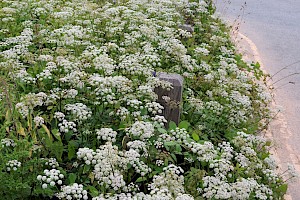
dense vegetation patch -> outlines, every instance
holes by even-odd
[[[0,195],[5,199],[174,199],[280,199],[286,190],[285,182],[273,171],[276,167],[268,152],[269,143],[256,134],[267,124],[270,113],[268,107],[270,97],[259,80],[264,78],[258,64],[248,65],[243,62],[230,41],[226,28],[214,14],[215,10],[211,1],[165,0],[135,0],[112,3],[103,1],[71,0],[23,0],[17,1],[3,0],[0,4],[0,82],[0,141]],[[183,102],[179,106],[181,110],[181,122],[177,125],[171,121],[165,129],[166,120],[161,114],[164,108],[158,103],[154,89],[158,87],[171,89],[172,85],[153,76],[154,72],[180,73],[184,78]]]

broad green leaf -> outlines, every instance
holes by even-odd
[[[89,165],[84,165],[83,172],[84,174],[88,172],[90,170],[91,166]]]
[[[51,141],[52,139],[51,134],[49,130],[46,125],[43,124],[41,125],[43,129],[44,129],[48,136]]]
[[[139,177],[135,182],[137,183],[146,181],[147,180],[146,177]]]
[[[72,137],[73,135],[71,131],[68,132],[64,134],[66,142],[67,141],[69,141]]]
[[[88,186],[88,190],[89,190],[92,197],[95,197],[99,195],[99,191],[94,187],[92,186]]]
[[[25,131],[25,129],[23,128],[21,123],[16,123],[17,127],[16,125],[17,131],[17,133],[22,136],[26,136]]]
[[[192,135],[192,137],[196,142],[200,140],[199,135],[197,133],[193,132]]]
[[[58,129],[53,129],[52,132],[53,136],[58,140],[61,141],[61,137],[59,132]]]
[[[287,184],[283,184],[277,189],[280,189],[278,190],[284,194],[287,192],[288,186]]]
[[[182,149],[180,144],[176,144],[175,149],[177,152],[182,152]]]
[[[141,115],[146,115],[148,112],[146,108],[143,108],[141,111]]]
[[[183,128],[187,130],[188,130],[188,129],[190,125],[191,124],[187,121],[181,121],[178,126],[179,128]]]
[[[176,123],[172,121],[170,121],[169,124],[169,130],[175,130],[177,127]]]
[[[69,184],[71,184],[75,183],[77,176],[75,173],[70,173],[68,176],[68,180]]]
[[[53,154],[54,153],[58,161],[62,161],[62,156],[64,149],[63,143],[59,141],[54,142],[51,146],[51,150]]]
[[[169,142],[164,142],[164,145],[167,146],[174,146],[178,143],[171,141],[167,141]]]
[[[70,161],[73,157],[74,157],[76,153],[74,143],[71,143],[71,141],[68,145],[68,157]]]
[[[167,130],[166,130],[162,128],[158,128],[158,130],[157,128],[158,132],[163,133],[167,133]]]
[[[176,155],[172,153],[171,156],[174,161],[177,162],[177,159]],[[171,161],[172,161],[172,160],[171,159]]]
[[[119,125],[118,130],[124,130],[126,128],[126,124],[123,122],[122,121]]]

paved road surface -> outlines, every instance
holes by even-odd
[[[256,45],[262,61],[266,70],[272,75],[276,73],[284,67],[290,64],[300,61],[300,0],[214,0],[217,7],[222,17],[232,23],[241,22],[240,28],[240,32],[252,40]],[[282,168],[286,168],[287,162],[293,163],[298,171],[300,171],[300,74],[284,79],[275,84],[275,95],[276,104],[281,105],[284,110],[279,121],[275,122],[273,126],[273,136],[278,143],[278,147],[277,151],[282,164]],[[273,77],[273,82],[295,73],[300,73],[300,62],[299,62],[282,71]],[[290,185],[289,193],[293,200],[300,200],[300,183],[299,181]]]

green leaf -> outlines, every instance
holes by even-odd
[[[120,108],[121,104],[118,102],[119,103],[115,104],[115,107],[116,109]]]
[[[174,161],[177,162],[177,159],[176,155],[172,153],[171,156]],[[172,161],[172,160],[171,159],[171,161]]]
[[[59,132],[58,129],[54,129],[52,130],[52,134],[57,140],[61,141],[61,137]]]
[[[122,121],[119,125],[118,130],[124,130],[126,128],[126,124],[123,122]]]
[[[83,173],[85,174],[85,173],[89,172],[89,171],[91,167],[90,165],[84,165]]]
[[[164,163],[164,164],[166,167],[169,163],[169,159],[167,158],[165,158]]]
[[[25,131],[25,129],[23,128],[21,123],[19,122],[20,123],[16,123],[16,125],[17,133],[22,136],[26,136]]]
[[[148,112],[146,108],[144,108],[141,110],[141,114],[142,116],[147,114]]]
[[[89,190],[92,197],[95,197],[99,195],[99,194],[98,190],[94,187],[92,186],[88,186],[88,190]]]
[[[180,144],[176,144],[175,149],[177,152],[182,152],[182,149]]]
[[[50,140],[51,139],[52,141],[52,138],[49,130],[46,125],[43,124],[41,125],[43,129],[44,129],[47,134]]]
[[[196,142],[200,140],[199,135],[197,133],[193,132],[192,135],[192,137]]]
[[[74,157],[76,153],[74,143],[70,142],[69,141],[68,148],[68,159],[70,160]]]
[[[70,173],[68,177],[68,181],[70,185],[71,184],[75,183],[77,176],[76,174],[72,173]]]
[[[181,121],[178,126],[179,128],[183,128],[187,130],[188,130],[188,129],[190,125],[191,124],[187,121]]]
[[[237,134],[233,131],[230,131],[226,132],[224,136],[225,136],[225,138],[229,139],[227,140],[232,140]]]
[[[167,133],[167,132],[168,131],[162,128],[159,128],[157,129],[159,133],[164,133],[162,134]]]
[[[271,146],[272,144],[272,142],[271,141],[267,141],[266,144],[266,146]]]
[[[51,152],[54,153],[57,159],[57,160],[61,162],[62,160],[62,156],[64,149],[63,143],[59,141],[54,142],[51,146]]]
[[[169,142],[164,142],[164,146],[174,146],[178,143],[171,141],[167,141]]]
[[[146,181],[147,180],[146,177],[139,177],[135,182],[137,183]]]
[[[283,184],[277,189],[280,189],[278,190],[284,194],[287,192],[288,186],[287,184]]]
[[[175,130],[177,127],[176,123],[172,121],[170,121],[169,124],[169,130]]]
[[[73,133],[74,132],[70,131],[64,134],[65,136],[66,141],[69,141],[73,135]]]

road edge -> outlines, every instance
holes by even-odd
[[[279,154],[279,150],[285,151],[285,154],[289,154],[290,159],[298,172],[300,172],[300,166],[295,163],[293,158],[294,152],[291,146],[287,143],[287,139],[292,135],[288,128],[286,118],[283,113],[279,111],[275,119],[271,123],[267,129],[264,134],[265,138],[273,143],[273,146],[270,151],[278,166],[278,171],[281,172],[285,171],[284,168],[286,169],[286,163],[283,162]],[[267,72],[261,58],[257,47],[253,41],[242,33],[238,32],[232,36],[234,42],[236,43],[237,51],[243,55],[243,60],[247,63],[258,62],[263,70],[266,74]],[[290,189],[284,197],[285,200],[294,200],[290,194]],[[275,108],[279,106],[273,100],[270,107]],[[282,136],[284,140],[275,137],[279,135]]]

